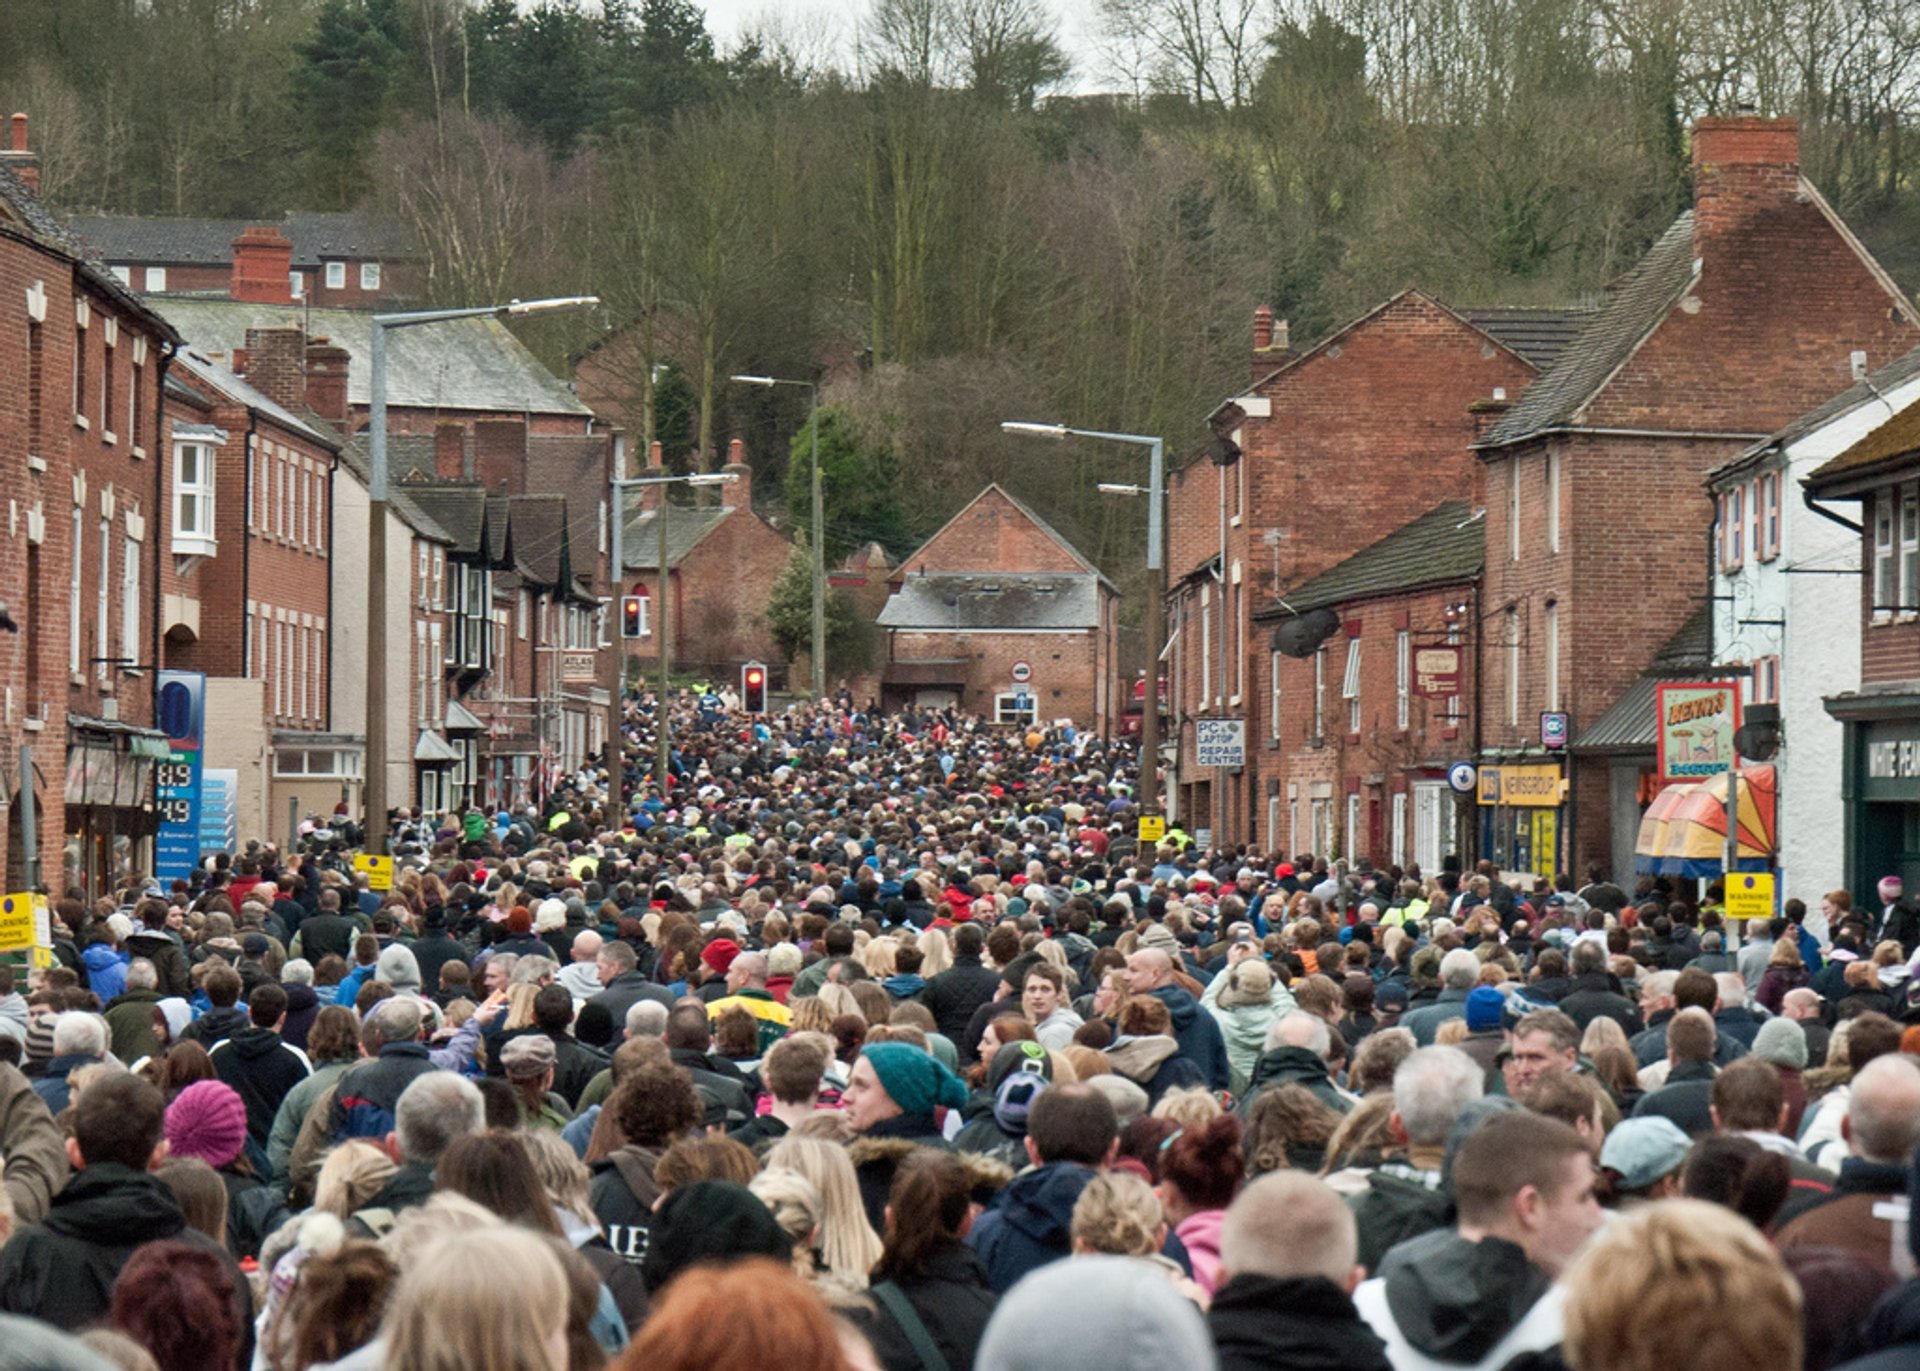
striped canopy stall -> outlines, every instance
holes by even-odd
[[[1636,869],[1645,873],[1708,879],[1723,875],[1729,774],[1724,772],[1700,784],[1671,786],[1656,797],[1642,821],[1636,844]],[[1773,765],[1753,765],[1739,772],[1736,870],[1765,871],[1773,867],[1776,850],[1776,774]]]

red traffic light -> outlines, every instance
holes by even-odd
[[[751,686],[756,686],[762,684],[764,678],[761,672],[754,670],[750,670],[747,674],[746,681]]]
[[[743,665],[741,673],[741,694],[743,711],[750,714],[761,714],[767,712],[767,678],[765,665],[756,662]]]

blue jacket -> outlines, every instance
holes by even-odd
[[[383,1044],[377,1058],[363,1060],[348,1068],[336,1081],[329,1119],[329,1137],[334,1143],[352,1138],[383,1139],[395,1128],[394,1115],[400,1095],[412,1081],[436,1068],[424,1043],[409,1042]]]
[[[1216,1090],[1227,1090],[1231,1084],[1231,1068],[1223,1036],[1216,1020],[1188,991],[1169,984],[1148,992],[1167,1005],[1172,1021],[1172,1033],[1180,1047],[1180,1054],[1199,1067],[1209,1087]]]
[[[117,951],[108,943],[96,943],[87,947],[81,955],[86,968],[88,988],[99,997],[103,1005],[125,993],[130,956],[125,951]]]
[[[998,1196],[992,1208],[978,1216],[967,1239],[986,1269],[989,1284],[996,1293],[1004,1293],[1031,1271],[1071,1255],[1070,1229],[1073,1209],[1082,1191],[1096,1174],[1093,1169],[1073,1162],[1054,1162],[1015,1177]]]

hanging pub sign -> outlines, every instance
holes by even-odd
[[[1741,702],[1738,682],[1660,683],[1656,688],[1656,732],[1659,774],[1662,784],[1700,781],[1732,768],[1735,756],[1734,736],[1740,726]]]

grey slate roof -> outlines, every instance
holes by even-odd
[[[529,352],[498,319],[482,317],[390,331],[388,342],[388,404],[399,407],[478,410],[590,416],[591,411]],[[326,338],[349,352],[348,400],[359,407],[370,403],[370,315],[367,311],[250,303],[223,299],[156,296],[150,301],[203,354],[223,363],[236,348],[244,348],[247,328],[303,327],[309,336]]]
[[[880,626],[893,629],[954,630],[1010,629],[1046,632],[1091,630],[1099,627],[1100,579],[1097,574],[1062,574],[934,573],[908,576],[888,600],[877,620]]]
[[[120,216],[81,216],[73,221],[76,229],[107,261],[151,265],[225,265],[232,261],[231,243],[248,228],[273,222],[265,219],[227,219]],[[399,224],[351,212],[289,212],[275,224],[292,245],[292,266],[310,268],[327,259],[393,259],[412,255],[411,240]]]
[[[1477,447],[1499,447],[1571,423],[1676,304],[1693,279],[1692,211],[1682,213],[1633,269],[1610,293],[1560,355],[1556,363],[1524,391],[1518,402],[1491,429]]]
[[[1706,605],[1695,610],[1656,655],[1653,663],[1596,723],[1572,740],[1575,751],[1617,752],[1654,750],[1656,743],[1657,685],[1662,681],[1691,677],[1711,667],[1711,628]]]
[[[250,408],[270,417],[279,425],[336,451],[342,446],[341,438],[330,430],[325,432],[280,405],[253,387],[237,375],[188,348],[182,348],[175,356],[175,363]]]
[[[172,325],[118,279],[69,223],[50,211],[9,166],[0,163],[0,231],[9,230],[75,262],[88,282],[135,317],[147,321],[164,339],[177,343],[182,339]]]
[[[486,492],[476,483],[440,483],[409,479],[390,483],[390,491],[400,493],[435,522],[444,533],[456,552],[470,558],[482,555],[481,537],[486,528]]]
[[[392,479],[390,474],[389,503],[402,520],[422,536],[434,541],[451,545],[456,541],[438,521],[415,501],[411,492]],[[347,438],[339,449],[339,460],[363,486],[369,482],[370,472],[366,432]],[[406,435],[389,434],[389,462],[393,464],[392,448],[395,442]]]
[[[667,515],[666,530],[668,542],[667,564],[669,568],[678,566],[697,544],[732,512],[729,506],[672,507]],[[658,571],[659,567],[659,527],[657,510],[630,513],[623,532],[622,559],[628,570],[641,569]],[[640,492],[630,491],[626,497],[637,504]]]
[[[1457,311],[1471,324],[1488,334],[1543,371],[1551,367],[1585,325],[1592,310],[1585,308],[1484,307]]]
[[[1375,595],[1469,580],[1478,575],[1485,561],[1484,519],[1474,518],[1469,502],[1448,500],[1375,543],[1285,593],[1285,605],[1298,612],[1338,605]],[[1289,612],[1277,601],[1255,614],[1260,620]]]

